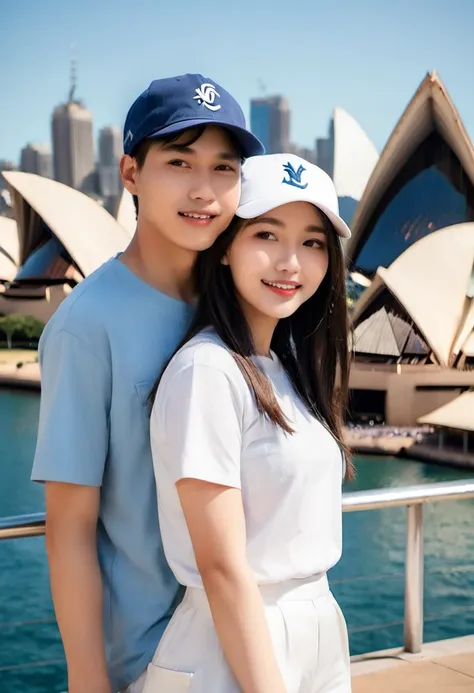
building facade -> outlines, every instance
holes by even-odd
[[[29,143],[22,149],[20,157],[20,170],[27,173],[33,173],[44,177],[53,178],[52,157],[51,148],[47,145]]]
[[[54,178],[59,182],[86,193],[95,192],[95,170],[92,114],[78,102],[71,101],[57,107],[54,111],[52,121],[53,160]]]
[[[106,198],[119,196],[121,191],[121,184],[119,168],[120,159],[123,153],[122,142],[122,133],[119,127],[110,126],[102,129],[99,134],[99,158],[98,169],[99,187],[101,195]]]
[[[290,112],[288,100],[281,96],[271,96],[253,99],[252,98],[250,112],[251,130],[260,140],[264,144],[266,153],[269,154],[289,151],[290,143]]]

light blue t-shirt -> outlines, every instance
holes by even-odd
[[[61,305],[44,330],[39,346],[42,386],[39,428],[32,477],[34,481],[54,481],[102,487],[98,528],[98,549],[103,581],[103,617],[108,666],[114,692],[120,690],[135,680],[148,665],[172,613],[181,596],[181,591],[164,557],[158,522],[156,492],[149,438],[149,408],[147,398],[158,374],[184,335],[192,317],[191,306],[160,293],[142,281],[114,257],[80,283]]]

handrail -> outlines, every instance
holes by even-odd
[[[34,514],[27,514],[19,516],[13,516],[0,518],[0,540],[6,539],[23,538],[45,535],[45,513],[36,513]]]
[[[349,512],[378,509],[389,507],[395,507],[424,504],[424,503],[474,497],[474,479],[450,481],[404,487],[393,488],[375,489],[364,491],[350,492],[343,494],[343,511]]]
[[[344,512],[352,512],[405,506],[407,510],[406,535],[405,593],[404,647],[407,652],[416,653],[421,651],[423,640],[424,549],[423,544],[423,503],[474,498],[474,478],[449,482],[443,482],[405,487],[378,489],[344,493],[342,503]],[[0,540],[37,536],[45,534],[45,513],[39,513],[21,516],[0,518]]]

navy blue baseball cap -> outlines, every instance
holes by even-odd
[[[242,148],[242,153],[245,158],[265,153],[261,142],[247,129],[244,115],[237,101],[224,89],[214,81],[199,74],[186,74],[153,81],[131,106],[125,121],[123,147],[125,154],[130,154],[137,145],[144,139],[169,135],[197,126],[208,125],[218,125],[232,132]]]

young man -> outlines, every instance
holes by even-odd
[[[147,401],[152,385],[168,357],[183,336],[191,316],[194,291],[192,269],[198,252],[209,247],[231,220],[239,202],[241,159],[262,152],[262,144],[246,129],[244,115],[233,97],[211,80],[200,75],[185,75],[156,81],[134,102],[126,118],[121,172],[124,185],[134,197],[137,210],[137,230],[129,247],[118,257],[111,259],[87,278],[66,299],[46,327],[40,345],[42,392],[39,429],[32,479],[46,482],[47,544],[53,599],[67,659],[69,693],[114,693],[126,689],[140,691],[144,673],[181,593],[164,557],[157,518],[156,495],[149,440],[149,409]]]

